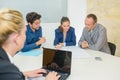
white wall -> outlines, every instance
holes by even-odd
[[[67,11],[67,15],[70,19],[71,23],[71,27],[72,25],[75,29],[76,34],[77,38],[77,44],[78,42],[78,41],[81,35],[84,24],[84,21],[83,23],[86,13],[86,0],[67,0],[67,9],[68,7]],[[1,0],[0,7],[7,7],[16,9],[22,12],[23,12],[24,17],[28,11],[36,11],[36,10],[40,11],[41,9],[38,7],[39,8],[34,7],[36,8],[34,9],[30,7],[34,5],[33,3],[32,5],[32,1],[27,3],[30,3],[28,4],[28,8],[27,9],[23,9],[23,7],[27,5],[23,4],[20,4],[18,3],[22,1],[20,0],[17,1],[15,0],[12,2],[10,1],[6,3],[6,1],[5,0]],[[59,23],[42,23],[41,25],[43,29],[43,37],[44,35],[47,39],[46,45],[53,45],[54,38],[55,34],[54,31],[59,25]],[[60,2],[56,3],[60,8],[60,6],[62,2],[66,3],[66,1],[62,0],[63,1],[59,0],[58,1]],[[58,15],[59,17],[59,14],[56,14],[61,12],[56,12],[58,13],[54,13],[52,14],[56,16]],[[48,13],[46,13],[46,14],[50,15],[49,12],[48,8],[47,11],[48,9]],[[42,19],[48,15],[44,16],[46,15],[42,15],[43,18]],[[39,6],[39,4],[35,5],[37,6]],[[42,1],[43,0],[39,1],[42,2]],[[62,11],[61,11],[62,13],[64,12]],[[42,13],[41,11],[40,15]],[[51,21],[52,21],[52,20],[50,17]],[[13,4],[16,3],[15,5]],[[23,1],[25,0],[21,0]],[[54,8],[53,10],[55,10]],[[59,20],[60,22],[60,19]]]
[[[52,46],[54,41],[55,34],[55,30],[59,25],[59,23],[43,23],[41,24],[42,28],[42,33],[44,38],[45,36],[46,40],[46,43],[42,44],[42,46]]]
[[[0,0],[0,8],[5,7],[13,8],[18,10],[22,13],[24,18],[26,18],[26,14],[29,12],[33,12],[33,11],[41,14],[42,16],[42,22],[47,23],[52,23],[59,22],[59,18],[63,17],[61,16],[66,16],[67,14],[67,7],[66,3],[67,5],[67,0]],[[58,15],[53,15],[56,14]]]
[[[69,19],[70,17],[71,25],[72,26],[75,28],[75,31],[77,39],[77,43],[78,43],[78,39],[79,40],[82,33],[82,32],[84,25],[84,21],[86,14],[86,0],[68,0],[68,12],[67,10],[68,14],[67,12]],[[47,39],[45,40],[47,40],[46,44],[43,44],[43,46],[48,45],[46,46],[53,45],[54,38],[55,34],[54,31],[59,25],[59,23],[43,23],[41,24],[43,27],[43,37],[44,35]]]
[[[86,0],[68,0],[68,17],[70,18],[71,22],[71,26],[75,27],[75,29],[77,40],[77,44],[79,40],[82,33],[82,32],[84,25],[84,20],[86,16]]]

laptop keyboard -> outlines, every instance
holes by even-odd
[[[65,80],[67,78],[68,74],[58,73],[58,74],[62,76],[58,79],[61,80]]]
[[[60,76],[59,80],[65,80],[67,78],[68,74],[66,73],[63,74],[63,73],[58,72],[58,73],[61,77]],[[45,77],[47,76],[47,74],[52,70],[47,70],[47,73],[42,75]]]

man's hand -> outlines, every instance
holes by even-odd
[[[82,44],[82,48],[88,48],[88,46],[89,46],[87,41],[83,41]]]
[[[46,42],[46,41],[45,37],[41,37],[43,38],[39,38],[41,39],[37,41],[36,44],[37,46],[41,44]]]

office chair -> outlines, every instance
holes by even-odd
[[[111,55],[115,55],[116,47],[116,45],[114,43],[108,42],[108,45],[110,49],[111,53]]]

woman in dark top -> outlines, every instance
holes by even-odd
[[[62,17],[61,21],[61,25],[55,30],[55,35],[54,44],[56,47],[57,48],[61,48],[63,46],[75,46],[76,44],[76,40],[75,29],[74,28],[70,26],[70,21],[68,17]]]
[[[4,10],[0,10],[0,80],[25,80],[25,77],[38,77],[43,75],[39,73],[43,72],[41,73],[46,73],[46,70],[42,69],[37,69],[32,71],[24,72],[20,72],[18,68],[14,65],[12,59],[16,53],[16,52],[21,50],[23,48],[26,37],[25,33],[26,31],[25,23],[24,23],[22,15],[19,11],[14,10],[10,9],[2,9]],[[47,75],[46,80],[58,80],[58,79],[60,76],[55,72],[51,72]]]

